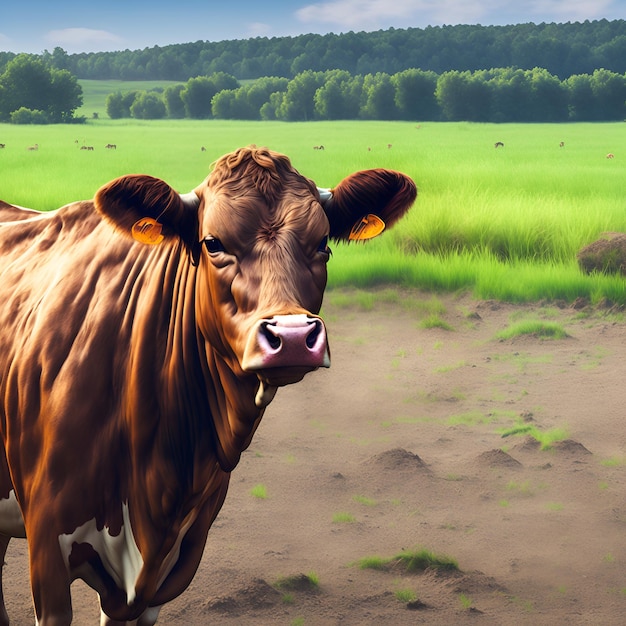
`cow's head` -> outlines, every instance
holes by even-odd
[[[208,177],[192,193],[181,196],[163,181],[145,176],[125,176],[100,188],[95,199],[97,209],[118,225],[146,243],[162,244],[182,242],[196,267],[196,305],[198,326],[206,341],[238,376],[256,376],[260,383],[255,403],[261,408],[271,401],[277,387],[299,381],[308,372],[331,363],[324,323],[318,316],[327,279],[326,265],[330,256],[329,240],[366,239],[369,228],[376,232],[395,223],[413,203],[417,193],[413,181],[402,173],[382,169],[362,171],[348,176],[333,189],[318,189],[314,183],[297,172],[286,156],[259,147],[242,148],[219,159]]]

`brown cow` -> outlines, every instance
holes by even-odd
[[[207,179],[190,194],[179,195],[164,181],[144,175],[124,176],[103,186],[92,201],[75,202],[48,214],[0,203],[0,267],[2,291],[0,302],[0,424],[4,445],[0,459],[0,564],[10,537],[28,537],[32,594],[39,626],[71,624],[70,582],[80,577],[100,594],[102,625],[130,621],[145,626],[155,624],[160,606],[178,596],[189,585],[199,564],[209,529],[225,499],[230,477],[278,387],[300,381],[307,372],[330,365],[325,326],[319,317],[329,257],[328,237],[341,241],[381,223],[371,212],[392,226],[417,197],[414,183],[402,173],[382,169],[356,172],[332,190],[320,190],[293,168],[287,156],[251,146],[219,158]],[[2,602],[0,624],[9,622]]]

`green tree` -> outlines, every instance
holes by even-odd
[[[70,121],[75,111],[82,103],[82,90],[75,77],[66,70],[56,70],[49,67],[40,59],[32,55],[20,54],[9,62],[0,78],[0,84],[2,96],[0,103],[0,119],[7,121],[11,113],[21,108],[43,111],[49,122],[59,122]]]
[[[443,113],[445,119],[451,120],[484,121],[491,119],[492,101],[492,93],[484,74],[473,74],[469,71],[459,72],[458,71],[446,72],[439,77],[436,92],[436,96]]]
[[[134,90],[126,92],[119,91],[108,95],[105,104],[107,114],[111,119],[130,118],[131,116],[131,107],[134,102],[138,92]]]
[[[626,76],[622,75],[604,69],[600,69],[593,72],[591,79],[591,84],[596,104],[596,108],[598,113],[598,119],[603,120],[623,120],[625,116],[626,86]]]
[[[167,112],[167,117],[174,119],[185,118],[185,105],[181,97],[181,93],[184,88],[184,84],[179,84],[177,85],[169,86],[164,90],[163,97]]]
[[[374,74],[368,74],[363,78],[362,103],[360,115],[365,119],[386,120],[390,120],[397,119],[398,115],[395,99],[395,90],[389,74],[383,73],[378,73]]]
[[[352,77],[346,70],[335,70],[327,73],[327,78],[324,84],[317,89],[314,98],[316,118],[334,120],[343,119],[357,119],[360,106],[360,98],[362,87],[362,77]]]
[[[131,116],[136,119],[163,119],[166,115],[166,106],[161,97],[156,92],[139,92],[136,96],[130,108]]]
[[[395,102],[400,118],[406,120],[434,120],[439,118],[439,108],[435,94],[437,83],[437,75],[431,71],[424,71],[417,69],[408,69],[392,76],[392,82],[395,88]]]
[[[452,121],[461,120],[465,119],[465,111],[464,101],[468,87],[469,79],[467,73],[462,73],[458,71],[443,72],[439,77],[435,94],[444,119]]]
[[[520,122],[526,120],[531,89],[528,80],[528,75],[524,70],[507,68],[491,70],[489,82],[492,98],[492,109],[491,120],[498,122]]]
[[[196,119],[206,119],[212,117],[212,99],[219,92],[225,89],[233,89],[239,86],[238,81],[232,76],[221,71],[209,76],[200,76],[189,80],[180,94],[182,100],[185,106],[186,113],[188,117]]]
[[[568,115],[567,100],[567,90],[557,77],[553,75],[545,69],[539,68],[534,68],[530,73],[530,82],[532,98],[532,103],[529,121],[544,122],[557,122],[567,120]]]
[[[211,101],[213,97],[217,92],[215,85],[207,76],[191,78],[186,84],[180,95],[185,107],[187,117],[198,119],[204,119],[212,117]]]
[[[569,113],[570,119],[574,121],[591,121],[597,119],[597,112],[595,98],[592,86],[591,76],[587,74],[569,76],[565,83],[568,91]]]
[[[48,123],[47,115],[42,111],[29,109],[25,107],[21,107],[10,114],[10,122],[16,124],[44,124]]]
[[[68,70],[51,70],[50,101],[47,111],[48,117],[51,122],[68,122],[72,121],[75,111],[83,103],[82,89],[77,80]]]
[[[323,85],[324,79],[324,73],[307,70],[299,74],[289,82],[286,92],[279,106],[275,112],[277,118],[286,121],[308,121],[315,119],[315,106],[314,99],[316,91]]]

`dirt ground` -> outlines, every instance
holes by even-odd
[[[308,375],[302,383],[280,390],[234,476],[225,505],[211,531],[201,566],[189,590],[162,610],[159,624],[180,625],[411,625],[613,625],[624,624],[626,609],[626,430],[625,426],[626,322],[613,312],[549,305],[519,306],[407,291],[399,303],[378,303],[370,311],[330,304],[324,307],[332,351],[332,368]],[[13,624],[33,624],[25,542],[13,540],[6,558],[5,593]],[[458,560],[459,572],[408,573],[395,566],[386,570],[360,569],[356,562],[368,556],[390,557],[422,547]],[[495,334],[521,319],[542,319],[561,324],[570,336],[555,341],[528,335],[500,341]],[[76,625],[98,624],[95,594],[77,581],[73,586]],[[520,423],[548,433],[564,428],[563,440],[545,450],[529,435],[502,436],[502,430]],[[443,305],[440,317],[450,328],[421,326],[426,314],[419,303]],[[257,485],[266,486],[267,498],[253,497],[251,490]]]

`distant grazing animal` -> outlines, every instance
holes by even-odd
[[[495,148],[504,147],[504,143],[499,141],[494,144],[494,146]]]
[[[203,145],[201,148],[201,152],[206,152],[206,149]]]
[[[314,150],[325,150],[324,145],[320,145],[318,146],[314,146]]]
[[[0,149],[4,149],[6,146],[6,144],[4,143],[0,143]]]
[[[110,143],[105,146],[106,149],[116,149],[116,144],[110,144]]]
[[[81,146],[80,150],[94,151],[94,147],[92,146],[88,146],[84,145],[82,146]]]
[[[32,151],[37,151],[39,148],[38,144],[35,144],[28,147],[27,150]]]
[[[561,141],[559,145],[560,147],[564,147],[565,145],[564,141]]]
[[[279,387],[300,381],[307,373],[330,364],[326,328],[319,314],[327,278],[328,240],[345,241],[377,234],[382,221],[391,227],[413,204],[417,191],[411,178],[386,168],[355,172],[331,190],[321,189],[296,171],[287,157],[264,148],[247,147],[219,158],[207,178],[189,194],[180,195],[162,180],[145,175],[126,175],[100,187],[92,201],[73,202],[53,212],[41,213],[0,202],[0,435],[0,568],[11,537],[28,537],[32,596],[38,626],[67,626],[72,620],[70,582],[79,577],[99,593],[103,624],[155,624],[160,607],[186,590],[200,562],[208,532],[223,503],[232,473]],[[0,624],[9,623],[0,593]]]
[[[614,154],[612,153],[608,153],[606,156],[607,159],[612,159],[614,158]]]
[[[392,144],[390,143],[388,144],[387,145],[388,149],[391,149],[392,148]]]

